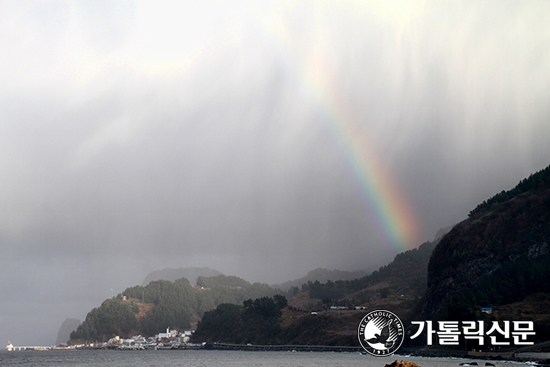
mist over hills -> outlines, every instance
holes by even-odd
[[[257,344],[289,344],[338,345],[357,346],[358,342],[356,332],[357,326],[365,311],[354,311],[356,306],[363,306],[367,309],[385,309],[394,311],[406,320],[410,319],[420,296],[426,291],[426,271],[434,243],[426,242],[417,248],[406,251],[395,256],[394,260],[371,273],[355,279],[320,282],[309,280],[299,287],[294,285],[285,293],[289,307],[278,308],[276,297],[272,300],[265,298],[244,302],[243,305],[225,304],[205,313],[198,325],[193,339],[197,342],[250,343]],[[332,306],[341,306],[352,309],[343,313],[330,311]],[[337,274],[337,272],[319,270],[309,274]]]
[[[294,307],[320,306],[339,305],[364,305],[366,309],[385,309],[394,311],[407,322],[413,319],[436,320],[533,321],[536,334],[535,343],[550,339],[550,318],[548,312],[550,298],[550,166],[525,179],[509,191],[503,191],[483,202],[470,212],[469,218],[456,225],[446,234],[444,229],[436,235],[436,243],[426,242],[418,248],[397,255],[392,262],[369,275],[353,280],[321,283],[317,281],[304,284],[301,291],[294,286],[294,296],[289,299],[289,304]],[[233,320],[238,316],[240,321],[231,321],[236,325],[243,324],[248,312],[246,304],[242,310],[234,309],[226,316],[222,311],[205,314],[208,323],[203,329],[200,323],[196,334],[209,341],[277,343],[315,343],[327,345],[355,345],[357,340],[341,331],[357,325],[360,315],[351,313],[343,317],[326,314],[322,316],[284,312],[282,319],[294,318],[294,322],[277,324],[273,333],[265,334],[260,340],[248,331],[224,335],[211,325],[211,319]],[[481,312],[481,307],[493,307],[491,316]],[[409,341],[407,345],[413,347],[422,341]],[[482,343],[475,348],[484,350],[488,347]],[[459,349],[467,347],[462,340]]]
[[[152,269],[206,266],[253,282],[280,283],[299,278],[314,268],[357,270],[387,264],[401,248],[412,248],[433,237],[438,228],[462,221],[476,204],[549,164],[550,150],[550,48],[548,44],[549,1],[306,1],[234,1],[193,2],[107,1],[1,1],[0,104],[0,231],[2,292],[0,339],[22,345],[54,344],[59,326],[68,316],[83,320],[87,311],[131,285],[138,285]],[[399,229],[409,234],[401,237],[403,247],[395,246]]]
[[[145,278],[141,284],[142,286],[146,286],[148,284],[152,281],[162,280],[173,281],[181,278],[185,278],[189,280],[193,285],[196,284],[196,281],[199,276],[208,277],[219,275],[222,275],[222,273],[216,270],[205,267],[187,267],[185,268],[167,268],[160,270],[150,272]]]
[[[321,282],[343,280],[349,280],[363,277],[376,269],[374,268],[367,270],[349,271],[334,269],[317,268],[310,271],[303,277],[281,283],[271,285],[273,288],[287,290],[294,286],[299,286],[310,281],[317,281]],[[162,280],[173,281],[182,278],[188,279],[192,285],[196,285],[198,277],[212,277],[225,274],[214,269],[206,267],[185,267],[180,268],[167,268],[150,272],[144,279],[140,286],[145,286],[152,281]]]
[[[70,339],[70,333],[77,329],[81,322],[80,320],[72,318],[68,318],[64,320],[64,321],[60,327],[60,328],[57,334],[56,345],[59,345],[65,343]]]
[[[323,268],[317,268],[310,271],[303,277],[293,280],[278,284],[273,285],[274,288],[278,288],[283,290],[287,290],[292,287],[298,287],[305,283],[309,281],[317,281],[322,282],[342,280],[349,280],[359,278],[364,276],[372,272],[367,270],[353,271],[348,271],[333,269],[331,270]]]
[[[488,317],[480,312],[481,307],[493,307],[492,320],[533,320],[539,340],[550,338],[550,317],[547,312],[550,302],[550,166],[524,179],[510,191],[503,191],[483,202],[470,212],[469,218],[449,229],[440,229],[434,242],[425,242],[417,248],[399,254],[388,264],[371,273],[318,269],[309,272],[305,277],[273,287],[259,283],[250,283],[240,278],[221,274],[210,276],[198,275],[217,271],[203,268],[169,269],[152,273],[147,277],[177,277],[174,282],[167,280],[152,280],[144,287],[137,286],[127,289],[115,299],[105,301],[96,313],[125,312],[126,316],[124,327],[98,324],[103,317],[91,315],[79,328],[77,334],[82,340],[100,328],[103,336],[112,332],[153,331],[166,324],[189,327],[197,321],[200,329],[201,318],[222,304],[233,304],[229,309],[236,315],[241,303],[281,294],[287,298],[290,308],[283,312],[287,320],[279,325],[272,319],[278,337],[265,335],[265,339],[254,339],[254,342],[304,342],[311,331],[310,312],[338,305],[354,308],[359,305],[367,309],[386,309],[397,313],[405,320],[420,319],[445,320],[484,320]],[[323,318],[323,326],[315,326],[319,335],[331,335],[330,343],[349,343],[349,335],[340,335],[338,330],[349,329],[358,320],[354,317],[336,321],[326,314]],[[209,319],[209,331],[198,333],[209,340],[222,340]],[[198,276],[197,287],[192,287],[183,274]],[[232,333],[229,341],[248,340],[245,334],[236,337]],[[230,317],[211,312],[209,317]],[[319,343],[328,342],[325,337],[314,339]]]

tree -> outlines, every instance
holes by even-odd
[[[274,295],[273,298],[279,309],[282,309],[288,306],[288,302],[286,298],[282,295],[278,294],[276,295]]]

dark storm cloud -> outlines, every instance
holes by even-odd
[[[479,202],[549,164],[550,150],[545,138],[550,135],[548,92],[550,46],[545,18],[550,10],[546,3],[462,3],[414,2],[341,2],[335,3],[277,2],[265,4],[206,2],[202,5],[175,3],[0,3],[0,77],[0,226],[2,293],[0,308],[0,338],[19,344],[51,344],[64,318],[81,318],[104,299],[142,281],[148,272],[168,267],[205,266],[254,281],[279,282],[299,277],[317,266],[353,270],[382,265],[398,251],[382,229],[332,125],[339,116],[326,116],[331,103],[307,73],[310,64],[319,68],[319,77],[333,79],[357,125],[376,143],[379,156],[412,206],[419,224],[420,241],[431,240],[437,230],[462,220]]]

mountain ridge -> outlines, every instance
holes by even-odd
[[[287,290],[293,287],[298,287],[305,283],[309,281],[317,281],[322,282],[342,280],[350,280],[362,277],[369,274],[371,272],[366,270],[352,271],[346,271],[335,269],[328,269],[320,267],[310,271],[304,276],[300,278],[293,280],[273,285],[274,288],[278,288],[283,290]]]

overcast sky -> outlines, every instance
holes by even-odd
[[[150,271],[171,267],[208,267],[249,280],[272,283],[298,278],[317,267],[345,270],[379,267],[399,252],[433,238],[438,229],[460,222],[480,202],[550,164],[550,3],[545,1],[431,1],[427,2],[355,1],[222,1],[126,2],[0,1],[0,276],[0,344],[54,344],[59,326],[67,316],[83,320],[87,312],[110,296],[140,283]],[[409,230],[397,244],[386,222],[407,211]],[[406,224],[395,220],[396,231]]]

